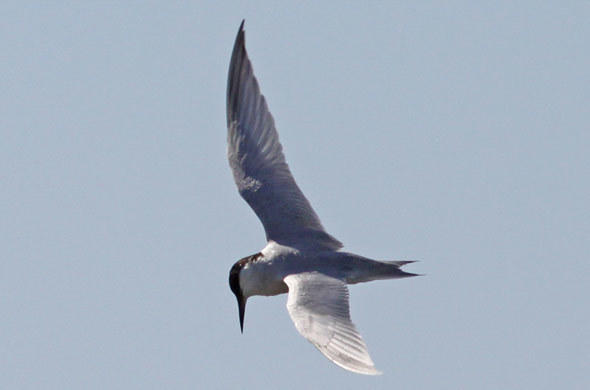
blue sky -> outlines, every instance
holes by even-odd
[[[366,5],[271,2],[177,3],[5,4],[0,7],[2,46],[0,102],[0,271],[0,387],[26,389],[210,388],[553,389],[586,389],[590,384],[590,311],[589,307],[590,199],[589,2],[501,2],[395,3]],[[235,189],[225,155],[225,89],[231,48],[241,19],[246,18],[246,43],[256,73],[275,120],[293,174],[329,232],[345,243],[345,250],[380,259],[420,259],[407,269],[427,276],[398,281],[383,281],[351,287],[351,316],[364,337],[376,365],[385,374],[376,378],[354,375],[334,366],[297,333],[285,309],[286,296],[250,299],[243,336],[239,331],[237,308],[227,282],[229,267],[238,259],[264,247],[263,228]]]

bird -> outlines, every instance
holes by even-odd
[[[375,367],[365,343],[350,318],[348,285],[382,279],[404,278],[418,275],[403,271],[401,267],[414,261],[380,261],[341,251],[343,244],[325,231],[317,215],[295,181],[287,164],[274,122],[265,98],[261,92],[245,47],[244,19],[242,20],[234,44],[229,67],[226,102],[227,106],[227,154],[231,170],[240,195],[249,205],[261,221],[265,231],[267,243],[261,251],[239,260],[230,268],[228,285],[237,299],[240,329],[243,334],[246,303],[249,297],[287,294],[287,310],[298,332],[332,362],[345,369],[359,374],[374,375],[382,374]]]

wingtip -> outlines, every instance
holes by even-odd
[[[383,375],[383,372],[377,369],[373,366],[367,366],[363,367],[353,366],[331,359],[336,365],[346,370],[355,374],[358,374],[370,376],[376,376]]]
[[[383,375],[383,372],[377,369],[374,366],[369,369],[362,370],[356,371],[352,371],[359,374],[375,376]]]
[[[245,32],[244,28],[245,20],[244,18],[240,24],[239,29],[237,33],[234,45],[233,53],[235,53],[240,48],[244,48],[245,46]]]

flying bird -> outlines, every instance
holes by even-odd
[[[237,261],[230,269],[229,284],[238,301],[240,328],[243,333],[246,300],[254,295],[269,296],[288,293],[287,310],[297,330],[331,361],[345,369],[360,374],[375,375],[380,373],[375,367],[364,342],[350,318],[348,284],[416,276],[399,268],[413,261],[379,261],[341,251],[342,243],[325,231],[318,217],[296,183],[286,162],[271,113],[261,92],[245,47],[245,35],[242,21],[235,41],[229,68],[227,94],[228,159],[239,193],[254,211],[264,226],[267,244],[260,252]]]

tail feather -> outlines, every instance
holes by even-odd
[[[321,265],[327,265],[326,274],[330,275],[334,274],[335,277],[344,280],[349,284],[353,284],[367,282],[375,280],[382,280],[412,277],[421,275],[403,271],[400,267],[416,262],[415,260],[391,261],[374,260],[350,253],[340,252],[330,252],[326,258],[327,262],[322,261]]]
[[[409,264],[414,263],[419,261],[417,260],[407,260],[405,261],[383,261],[383,262],[395,265],[399,267]]]
[[[406,260],[404,261],[381,261],[384,263],[390,264],[396,266],[397,268],[395,272],[396,277],[401,278],[417,276],[423,276],[420,274],[418,274],[407,272],[401,269],[402,266],[413,263],[417,262],[417,260]]]

